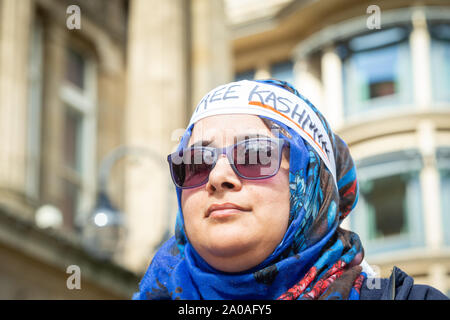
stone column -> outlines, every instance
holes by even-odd
[[[324,102],[323,111],[324,115],[334,131],[338,130],[342,126],[344,110],[343,109],[343,94],[342,71],[342,64],[340,58],[335,51],[334,47],[328,47],[323,54],[321,63],[322,69],[322,76],[324,92]]]
[[[140,272],[147,267],[152,254],[160,242],[166,228],[173,230],[172,217],[176,212],[176,201],[175,192],[168,191],[172,185],[166,160],[167,155],[177,143],[176,137],[172,137],[172,131],[186,126],[186,109],[187,81],[186,72],[187,50],[185,43],[186,21],[185,3],[180,0],[169,1],[151,0],[131,0],[130,5],[127,63],[128,68],[127,83],[125,140],[127,146],[143,148],[148,151],[141,156],[132,157],[139,162],[125,166],[125,212],[128,231],[128,236],[125,244],[123,260],[128,268]]]
[[[19,207],[26,190],[27,124],[28,70],[28,59],[32,10],[32,1],[2,0],[0,4],[0,187],[2,191],[1,201],[10,205]]]
[[[342,63],[340,58],[336,52],[334,47],[332,46],[325,49],[321,59],[322,79],[322,88],[315,77],[310,77],[310,81],[313,86],[312,90],[320,97],[320,105],[316,106],[322,113],[329,123],[333,131],[336,132],[343,126],[344,106],[342,72]],[[351,229],[350,219],[348,218],[342,222],[341,227],[348,230]],[[322,95],[320,95],[320,91],[322,91]]]
[[[419,125],[417,132],[420,151],[421,151],[424,161],[424,166],[420,174],[420,180],[422,193],[423,211],[423,217],[425,236],[425,240],[427,247],[431,250],[439,250],[443,243],[442,217],[440,193],[440,182],[438,170],[436,166],[435,145],[435,126],[431,120],[423,120]]]
[[[446,294],[449,288],[448,286],[447,269],[445,265],[441,263],[434,263],[429,266],[429,271],[428,269],[429,275],[429,285],[439,290],[443,293]]]
[[[125,81],[126,77],[124,49],[114,42],[104,33],[99,32],[95,36],[99,57],[98,64],[98,94],[97,117],[97,151],[98,169],[103,160],[118,146],[124,143],[124,124],[125,102]],[[108,181],[108,194],[113,203],[119,208],[123,208],[124,184],[124,173],[123,169],[124,161],[117,161],[112,167]]]
[[[323,93],[322,85],[320,79],[312,72],[311,67],[307,59],[308,58],[302,58],[296,59],[294,66],[295,86],[299,92],[309,99],[322,113],[324,110],[323,101],[322,97]]]
[[[426,109],[430,108],[432,97],[431,77],[430,54],[430,36],[428,32],[425,14],[423,10],[419,9],[415,9],[412,16],[413,30],[410,36],[410,42],[412,61],[414,100],[415,104],[421,109]]]
[[[232,63],[231,40],[225,19],[224,0],[191,0],[191,10],[192,46],[191,50],[192,54],[192,101],[191,112],[203,96],[209,91],[217,86],[228,82],[232,80]]]
[[[45,68],[44,77],[44,84],[42,114],[42,133],[41,164],[41,201],[44,203],[50,203],[56,205],[60,197],[62,187],[59,172],[61,166],[63,154],[61,151],[63,146],[64,110],[62,107],[60,97],[60,87],[64,77],[65,63],[66,29],[54,22],[50,22],[45,25],[44,50],[44,64]]]
[[[262,61],[257,64],[257,65],[254,78],[257,79],[266,79],[271,78],[270,64],[269,63],[265,61]]]

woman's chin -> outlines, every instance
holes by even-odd
[[[239,225],[232,226],[228,225],[229,226],[216,226],[207,231],[208,237],[206,243],[208,243],[208,247],[220,248],[225,251],[230,250],[241,247],[245,248],[252,244],[256,244],[257,242],[255,239],[256,235],[252,233],[249,229]]]
[[[214,268],[221,271],[230,273],[241,272],[251,268],[263,261],[264,256],[255,253],[259,252],[259,253],[263,252],[262,248],[259,248],[257,243],[244,242],[240,241],[226,241],[208,243],[210,244],[207,248],[203,248],[199,253],[206,262]]]
[[[240,256],[245,254],[252,250],[256,250],[258,243],[255,239],[241,233],[231,232],[221,231],[223,232],[217,232],[209,237],[208,241],[203,243],[207,245],[202,246],[202,250],[210,256],[215,256],[219,258],[231,258]]]

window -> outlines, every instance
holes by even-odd
[[[81,113],[66,105],[65,110],[65,120],[64,143],[64,160],[66,165],[77,172],[81,172],[81,155],[82,151],[81,147],[82,139],[82,125],[83,117]]]
[[[81,231],[83,215],[90,211],[94,200],[95,173],[96,107],[96,81],[94,60],[90,56],[75,48],[69,47],[66,52],[66,64],[64,81],[61,88],[61,96],[64,120],[63,144],[63,178],[61,202],[61,206],[64,217],[64,227]]]
[[[255,75],[255,70],[250,70],[246,71],[235,74],[235,81],[246,80],[253,80]]]
[[[450,216],[449,212],[450,208],[450,147],[444,148],[442,147],[437,149],[437,165],[440,175],[440,188],[441,192],[440,196],[441,200],[441,209],[443,222],[444,240],[446,245],[450,245]]]
[[[433,100],[440,102],[450,102],[450,27],[450,23],[446,24],[434,24],[429,27],[431,38],[431,74],[432,80]]]
[[[84,89],[85,67],[85,61],[83,57],[77,52],[69,49],[67,53],[66,79],[74,85],[82,90]]]
[[[395,27],[385,30],[375,31],[365,35],[358,36],[338,45],[337,50],[343,61],[343,75],[345,108],[344,112],[346,116],[369,112],[383,108],[390,108],[412,103],[412,90],[410,56],[410,49],[408,43],[409,29],[401,27]]]
[[[286,81],[292,84],[294,83],[293,65],[292,61],[286,61],[278,63],[272,65],[271,68],[271,75],[273,78],[281,80]]]
[[[355,213],[351,216],[352,229],[358,233],[365,244],[366,251],[370,254],[422,245],[424,240],[421,210],[421,197],[419,175],[422,164],[420,153],[415,150],[410,150],[381,155],[357,161],[358,179],[360,188],[359,199],[355,209]]]
[[[369,239],[378,239],[405,234],[407,232],[406,199],[407,184],[409,179],[408,175],[393,175],[386,177],[380,178],[367,181],[361,184],[361,196],[365,199],[369,225],[368,224],[369,235]]]

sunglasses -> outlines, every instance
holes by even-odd
[[[168,158],[172,179],[176,186],[183,189],[194,188],[203,185],[208,181],[209,175],[215,166],[220,156],[225,154],[231,167],[238,176],[244,179],[254,180],[265,179],[276,175],[280,167],[283,147],[290,145],[286,140],[279,138],[267,138],[259,137],[241,141],[233,145],[222,148],[217,148],[202,146],[195,146],[175,152],[169,155]]]

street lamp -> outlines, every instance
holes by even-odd
[[[50,228],[58,229],[62,226],[63,222],[63,216],[61,212],[58,208],[54,206],[49,204],[45,204],[39,208],[36,212],[35,217],[35,222],[37,226],[43,229]]]
[[[97,195],[96,206],[89,216],[83,229],[83,234],[85,249],[102,259],[111,259],[120,248],[127,232],[124,215],[113,205],[108,196],[107,189],[108,181],[111,170],[115,163],[123,157],[129,155],[136,155],[149,157],[162,166],[166,166],[164,160],[155,152],[149,149],[140,147],[134,147],[120,146],[113,150],[102,160],[99,170],[99,191]]]
[[[117,250],[126,231],[123,215],[111,202],[106,194],[105,190],[100,190],[97,196],[97,202],[95,208],[89,217],[86,225],[84,229],[84,240],[86,249],[101,259],[111,259]]]

